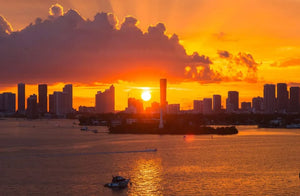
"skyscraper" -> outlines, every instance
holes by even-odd
[[[237,112],[239,108],[239,92],[235,91],[228,91],[228,97],[226,101],[226,111],[229,112]]]
[[[64,108],[65,106],[65,112],[67,113],[71,113],[73,109],[73,97],[72,84],[69,84],[65,85],[63,89],[63,93],[67,94],[64,96],[66,96],[65,103]]]
[[[299,112],[300,112],[300,87],[290,87],[290,102],[289,111],[294,113]]]
[[[25,112],[25,84],[23,83],[19,83],[18,86],[18,112],[23,113]]]
[[[41,114],[47,113],[47,85],[45,84],[39,84],[38,87],[38,97],[39,101],[38,105],[39,111]]]
[[[15,94],[8,92],[3,93],[0,97],[0,108],[2,112],[7,113],[14,113],[15,111]]]
[[[216,113],[221,111],[221,95],[213,95],[213,111],[216,112]]]
[[[241,110],[244,112],[251,112],[251,102],[242,102],[241,105]]]
[[[203,113],[203,101],[201,100],[194,100],[193,103],[193,109],[195,113]]]
[[[32,118],[34,118],[38,116],[38,112],[37,97],[34,93],[33,95],[29,95],[31,96],[27,99],[27,109],[26,113],[27,117]]]
[[[254,113],[258,113],[263,111],[263,98],[261,97],[256,97],[252,99],[252,109]]]
[[[279,113],[283,113],[287,112],[288,108],[288,97],[287,84],[283,83],[278,83],[277,86],[277,110]]]
[[[264,112],[267,113],[271,114],[275,112],[276,103],[275,92],[275,85],[273,84],[265,84],[264,87]]]
[[[204,98],[203,101],[203,112],[204,114],[208,114],[212,113],[212,99],[210,98]]]
[[[167,79],[160,79],[160,100],[161,108],[164,114],[166,112],[167,100]]]
[[[127,113],[143,113],[144,109],[143,108],[143,101],[141,99],[129,98],[128,99],[128,106],[125,111]]]
[[[96,94],[95,99],[95,107],[96,113],[113,113],[115,110],[115,89],[113,85],[111,85],[109,89],[107,89],[103,92],[100,91]]]

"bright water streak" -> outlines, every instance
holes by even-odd
[[[9,119],[10,120],[0,120],[0,188],[2,195],[300,195],[300,130],[270,129],[257,129],[253,127],[239,127],[240,134],[230,136],[216,136],[212,137],[207,135],[197,136],[184,136],[134,135],[112,135],[104,133],[97,134],[80,131],[78,126],[73,124],[74,120],[38,120],[32,121]],[[132,182],[131,186],[122,190],[112,190],[102,185],[110,181],[112,175],[120,175],[130,178]],[[142,150],[158,148],[157,152],[143,153],[134,153]],[[95,127],[100,131],[105,131],[105,128]],[[133,153],[117,153],[119,152],[135,152]]]

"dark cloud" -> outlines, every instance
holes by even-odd
[[[276,67],[285,67],[296,66],[300,66],[300,58],[294,58],[290,59],[284,60],[280,62],[276,62],[272,64],[271,65],[271,66]]]
[[[187,54],[185,48],[179,42],[178,35],[166,36],[166,26],[162,23],[149,27],[145,33],[138,26],[138,20],[131,16],[126,17],[118,29],[118,21],[114,15],[106,13],[98,13],[92,20],[82,18],[76,10],[70,10],[65,13],[60,5],[56,4],[50,8],[50,16],[46,19],[39,18],[22,30],[15,32],[2,22],[0,28],[6,34],[0,34],[0,70],[0,82],[13,83],[21,81],[30,83],[47,82],[76,82],[80,83],[107,82],[115,82],[119,80],[131,81],[150,80],[156,80],[162,77],[166,77],[171,81],[196,81],[204,83],[223,81],[231,81],[236,79],[227,77],[212,68],[213,61],[207,56],[201,55],[196,52],[191,55]],[[235,78],[253,78],[256,71],[257,64],[250,54],[240,53],[235,56],[226,51],[218,51],[219,55],[229,61],[248,68],[248,73],[236,74]]]
[[[222,50],[218,50],[218,54],[220,58],[229,58],[233,56],[227,51]]]

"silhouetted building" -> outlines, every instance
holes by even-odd
[[[237,112],[239,109],[239,92],[235,91],[228,91],[228,97],[226,101],[226,111],[230,113],[235,112]]]
[[[18,86],[18,112],[23,113],[25,112],[25,84],[23,83],[19,83]]]
[[[275,85],[273,84],[265,84],[264,87],[264,112],[266,113],[273,114],[275,111],[276,104],[275,91]]]
[[[201,100],[194,100],[193,103],[193,109],[194,113],[203,113],[203,101]]]
[[[39,100],[38,105],[39,111],[42,115],[43,114],[47,113],[47,84],[39,84],[38,87],[38,98]]]
[[[170,114],[179,114],[180,112],[180,104],[168,104],[167,107],[167,113]]]
[[[95,98],[95,105],[96,113],[113,113],[115,110],[115,89],[113,85],[111,85],[111,87],[103,92],[99,91],[96,95]]]
[[[126,113],[143,113],[144,109],[143,108],[143,101],[141,99],[129,98],[128,99],[128,106],[125,110]]]
[[[252,111],[255,113],[263,112],[264,108],[263,110],[263,98],[261,97],[256,97],[252,99]]]
[[[242,102],[241,105],[241,110],[244,112],[251,112],[251,102]]]
[[[203,101],[203,112],[204,114],[208,114],[212,113],[212,99],[210,98],[204,98]]]
[[[10,92],[4,92],[6,93],[2,93],[0,99],[1,103],[0,101],[0,112],[9,113],[15,113],[15,100],[16,102],[15,94],[14,94]]]
[[[95,113],[95,107],[80,106],[79,107],[79,112],[82,113]]]
[[[167,79],[160,79],[160,101],[161,107],[163,111],[164,114],[166,112],[167,102]]]
[[[160,111],[160,104],[157,102],[152,102],[151,105],[151,112],[154,113],[159,113]]]
[[[0,112],[4,112],[4,98],[3,94],[0,94]]]
[[[29,98],[27,98],[27,105],[26,116],[30,118],[34,118],[38,117],[38,110],[37,97],[34,93],[32,96],[31,94]]]
[[[294,113],[299,112],[300,112],[300,87],[290,87],[290,104],[289,109],[290,107],[289,111]]]
[[[277,86],[277,111],[280,113],[284,113],[288,111],[288,97],[287,84],[283,83],[278,83]]]
[[[55,114],[55,109],[54,96],[55,95],[51,94],[49,96],[49,113],[54,114]]]
[[[213,111],[216,113],[221,112],[221,95],[213,95]]]
[[[63,93],[65,93],[66,98],[64,108],[65,106],[65,112],[67,113],[71,113],[73,110],[73,95],[72,84],[69,84],[65,85],[63,89]]]

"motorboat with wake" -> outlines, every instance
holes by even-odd
[[[104,185],[105,187],[114,188],[126,188],[128,185],[130,181],[130,179],[126,179],[121,176],[113,176],[112,181],[111,183],[108,183]]]

